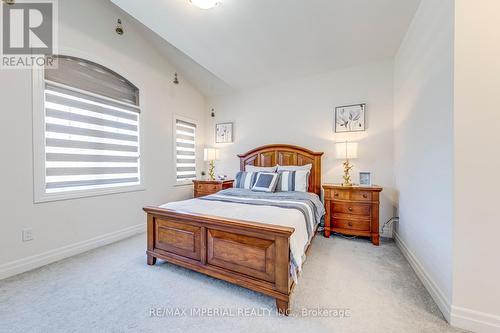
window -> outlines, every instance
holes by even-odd
[[[196,146],[195,148],[196,140],[196,125],[193,121],[176,117],[175,120],[175,148],[176,170],[176,184],[184,184],[191,183],[191,180],[196,179]]]
[[[121,76],[100,65],[81,59],[63,56],[57,56],[57,68],[46,68],[39,75],[39,90],[44,91],[39,101],[43,106],[34,112],[35,122],[41,125],[35,136],[35,157],[35,201],[46,201],[124,191],[125,188],[131,189],[141,184],[139,135],[140,113],[138,98],[139,94],[138,89]]]

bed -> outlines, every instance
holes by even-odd
[[[210,196],[171,203],[158,207],[144,207],[147,217],[147,265],[154,265],[157,258],[270,296],[276,299],[276,306],[281,313],[288,314],[290,297],[297,280],[295,272],[300,271],[308,247],[315,234],[319,219],[324,213],[319,197],[321,192],[321,157],[323,153],[314,152],[304,148],[290,145],[269,145],[254,149],[240,156],[240,169],[244,171],[246,165],[267,167],[279,164],[283,166],[313,164],[309,177],[307,193],[282,192],[278,193],[257,193],[240,189],[226,190]]]

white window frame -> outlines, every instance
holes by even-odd
[[[195,167],[196,177],[198,177],[199,165],[198,161],[199,159],[199,153],[198,144],[199,140],[198,136],[199,126],[199,122],[195,119],[184,116],[178,114],[174,114],[172,119],[173,147],[173,186],[184,186],[193,185],[192,180],[177,181],[177,157],[176,152],[177,148],[176,141],[176,129],[177,131],[176,124],[177,120],[188,122],[196,125],[195,138],[195,162],[196,166]]]
[[[32,71],[33,121],[33,161],[34,203],[39,203],[90,197],[138,191],[142,191],[146,189],[144,185],[144,170],[141,145],[142,141],[141,129],[140,127],[142,123],[141,115],[139,112],[139,166],[140,184],[136,185],[121,186],[115,187],[72,191],[57,193],[45,193],[45,187],[46,181],[45,177],[46,173],[45,158],[45,99],[44,95],[45,91],[44,67],[33,67]],[[88,91],[84,93],[90,94]]]

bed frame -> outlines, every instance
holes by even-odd
[[[157,258],[259,292],[275,298],[278,310],[284,314],[288,314],[290,297],[294,285],[289,273],[290,259],[289,239],[295,228],[194,214],[176,210],[169,210],[156,207],[144,207],[147,214],[147,265],[154,265]],[[313,165],[309,181],[309,191],[320,195],[321,187],[321,154],[297,146],[277,144],[259,147],[239,156],[241,170],[245,170],[245,165],[265,166],[284,165]]]

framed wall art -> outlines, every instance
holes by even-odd
[[[372,186],[372,177],[371,172],[360,172],[359,175],[359,184],[362,186]]]
[[[219,123],[221,124],[216,124],[216,143],[232,143],[233,141],[233,123]]]
[[[355,104],[357,105],[340,106],[335,109],[335,132],[337,133],[350,132],[365,131],[365,118],[366,104]]]

